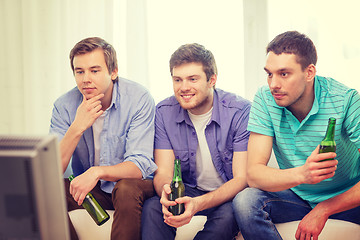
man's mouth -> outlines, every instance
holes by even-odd
[[[92,93],[95,89],[96,88],[85,87],[87,88],[83,88],[83,91],[86,93]]]
[[[284,93],[278,93],[272,92],[273,97],[278,100],[284,99],[283,98],[287,95]]]
[[[195,95],[193,94],[185,94],[181,95],[182,98],[187,101],[188,100],[189,100]]]

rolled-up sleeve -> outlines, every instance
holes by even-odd
[[[141,171],[143,178],[149,177],[157,168],[157,167],[153,160],[154,136],[154,132],[155,104],[153,99],[149,93],[143,95],[137,105],[135,114],[132,117],[131,121],[130,126],[126,135],[126,145],[124,157],[124,161],[130,161],[136,164]]]

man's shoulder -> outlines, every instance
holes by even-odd
[[[178,109],[180,106],[179,102],[177,100],[174,95],[171,96],[166,98],[158,103],[156,106],[157,109],[169,109],[167,110],[174,109]]]
[[[56,100],[54,104],[57,105],[76,105],[73,103],[77,103],[82,101],[82,95],[78,89],[79,88],[75,87],[73,88],[67,92],[63,94]]]
[[[215,92],[216,95],[217,93],[217,99],[219,103],[219,106],[221,106],[229,108],[235,108],[242,109],[251,106],[251,102],[248,100],[234,93],[225,91],[220,89],[216,89]]]
[[[136,95],[133,93],[138,93],[147,94],[149,93],[148,89],[144,88],[146,87],[137,82],[124,78],[119,77],[118,81],[115,85],[117,88],[119,93],[121,94],[125,93],[131,95]]]
[[[321,89],[322,89],[321,93],[336,95],[340,96],[344,96],[348,93],[356,90],[347,86],[344,84],[332,78],[328,77],[316,76],[317,80],[320,84],[319,84]]]

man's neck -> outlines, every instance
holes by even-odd
[[[306,117],[308,115],[312,108],[315,97],[315,94],[314,85],[312,81],[311,87],[310,85],[305,91],[301,99],[298,99],[298,101],[290,106],[287,107],[288,110],[297,118],[299,122],[302,122]]]
[[[102,109],[104,111],[109,108],[110,105],[112,101],[112,97],[113,89],[114,85],[112,81],[111,84],[108,88],[106,92],[104,97],[101,99]]]

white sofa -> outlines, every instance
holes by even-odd
[[[70,217],[78,234],[80,240],[105,240],[110,239],[111,226],[112,222],[113,212],[108,210],[111,219],[102,226],[97,226],[85,209],[80,209],[69,212]],[[319,237],[319,240],[328,240],[351,239],[360,239],[360,225],[338,220],[329,219],[327,222],[322,232]],[[177,234],[175,240],[192,240],[198,231],[202,229],[206,220],[206,216],[194,216],[190,223],[177,229]],[[284,240],[293,240],[299,221],[290,222],[276,225],[280,233]],[[236,239],[239,240],[244,240],[240,233]]]
[[[100,227],[96,225],[88,213],[84,209],[80,209],[69,212],[70,217],[77,232],[80,240],[105,240],[110,239],[110,235],[113,215],[113,211],[108,211],[110,216],[110,220]],[[360,239],[360,225],[338,220],[329,219],[326,224],[322,232],[319,236],[319,240],[359,239]],[[197,232],[202,229],[206,220],[206,216],[194,216],[190,223],[177,229],[177,234],[175,240],[189,240],[193,239]],[[296,221],[280,224],[276,224],[278,230],[284,240],[291,240],[295,239],[295,232],[300,221]],[[272,167],[279,167],[272,156],[268,165]],[[244,240],[240,233],[236,239],[239,240]]]

